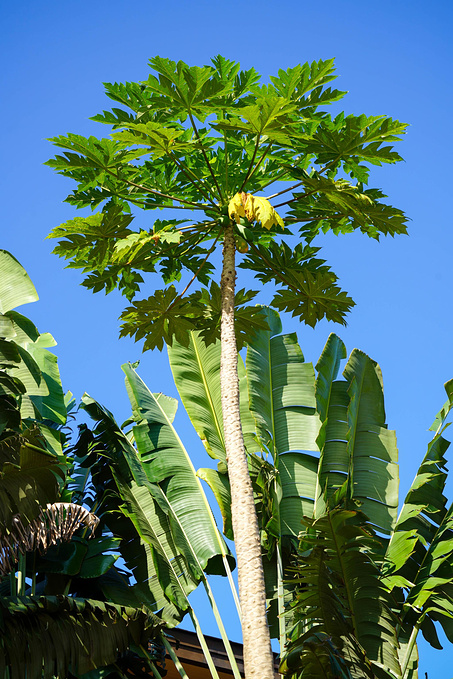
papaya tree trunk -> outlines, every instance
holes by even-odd
[[[238,568],[239,592],[241,607],[245,673],[246,679],[274,679],[273,658],[267,621],[264,577],[261,557],[260,538],[253,493],[247,462],[240,417],[239,388],[237,365],[238,357],[235,333],[234,317],[235,271],[235,240],[233,223],[225,227],[223,253],[223,265],[221,283],[222,306],[221,325],[221,395],[225,443],[231,492],[231,509]]]

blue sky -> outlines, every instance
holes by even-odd
[[[409,236],[375,242],[358,235],[324,239],[324,254],[357,304],[344,328],[322,322],[314,331],[284,317],[284,332],[297,331],[306,359],[316,362],[330,331],[338,332],[350,351],[357,346],[378,361],[383,371],[388,425],[397,431],[401,469],[401,495],[406,491],[430,440],[427,430],[445,399],[443,383],[453,376],[451,293],[451,177],[452,43],[453,5],[449,2],[360,2],[326,0],[322,3],[287,0],[218,3],[171,0],[166,3],[112,0],[37,3],[25,0],[2,8],[1,136],[2,162],[0,190],[2,197],[2,226],[0,247],[11,251],[28,271],[40,295],[40,302],[22,310],[44,331],[53,333],[64,386],[79,397],[85,390],[112,410],[121,422],[129,413],[120,364],[142,358],[139,372],[152,389],[176,396],[165,354],[141,354],[141,347],[128,340],[118,340],[118,317],[125,303],[119,295],[93,295],[80,286],[79,273],[65,270],[63,261],[50,254],[54,243],[44,238],[52,228],[75,215],[72,207],[61,202],[72,187],[70,182],[42,165],[55,151],[46,138],[69,132],[105,135],[106,130],[87,118],[109,107],[101,82],[146,79],[148,58],[158,55],[202,65],[218,52],[266,75],[302,62],[335,57],[339,78],[335,85],[349,92],[341,106],[347,113],[385,114],[411,124],[398,149],[406,162],[375,170],[371,184],[385,190],[391,203],[405,210],[410,217]],[[422,645],[421,668],[431,677],[451,678],[452,649],[436,652]],[[177,425],[189,444],[196,466],[207,465],[203,451],[182,412]]]

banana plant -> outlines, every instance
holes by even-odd
[[[447,475],[445,454],[450,444],[442,435],[448,425],[446,420],[453,406],[453,379],[445,384],[448,399],[437,415],[431,428],[435,433],[403,504],[386,550],[382,569],[383,581],[398,602],[399,621],[400,657],[403,677],[416,676],[414,669],[417,664],[416,640],[419,630],[434,648],[442,649],[436,630],[436,622],[441,625],[448,640],[453,644],[453,504],[448,505],[444,492]]]
[[[67,476],[68,468],[63,449],[64,435],[60,428],[66,423],[66,405],[55,356],[47,349],[56,343],[49,334],[41,335],[34,324],[27,318],[14,310],[18,306],[39,299],[30,279],[21,265],[10,253],[0,249],[0,495],[0,538],[4,546],[2,556],[6,559],[15,553],[5,545],[8,540],[11,547],[18,542],[14,537],[25,531],[27,526],[45,511],[46,505],[58,501]],[[5,571],[6,563],[2,560],[0,568]]]
[[[71,461],[67,457],[67,443],[64,428],[72,402],[71,394],[64,396],[55,355],[47,349],[56,343],[50,335],[40,333],[29,319],[15,311],[15,307],[39,299],[34,286],[20,263],[8,252],[0,249],[0,676],[10,679],[44,679],[56,676],[78,676],[99,666],[116,663],[119,653],[124,653],[134,645],[152,662],[144,647],[150,638],[160,635],[161,621],[139,602],[120,604],[105,600],[118,586],[119,572],[112,567],[117,557],[106,552],[116,547],[116,540],[101,534],[90,537],[100,520],[82,505],[87,499],[82,484],[73,482]],[[111,588],[106,596],[107,581]]]
[[[331,676],[349,676],[352,665],[365,676],[386,676],[387,668],[396,676],[415,679],[417,663],[416,637],[419,629],[435,647],[440,647],[433,623],[440,621],[450,641],[452,637],[452,515],[441,492],[445,483],[444,453],[448,445],[441,432],[451,407],[452,383],[446,383],[449,399],[435,420],[438,430],[398,518],[398,459],[395,433],[386,426],[381,370],[375,361],[354,348],[340,377],[340,367],[347,350],[339,337],[331,333],[315,369],[305,361],[295,335],[282,335],[279,319],[272,311],[264,309],[269,330],[259,330],[248,345],[246,364],[239,363],[242,407],[249,465],[260,519],[262,552],[268,595],[268,615],[272,633],[279,638],[283,652],[287,633],[291,637],[283,669],[289,674],[303,671],[311,678],[314,667],[330,667]],[[224,467],[221,412],[217,401],[220,357],[218,345],[205,346],[194,332],[187,347],[174,342],[168,349],[172,370],[182,401],[210,456],[218,460],[218,469],[202,469],[197,473],[210,484],[222,510],[225,533],[232,538],[229,487]],[[373,611],[368,621],[356,616],[344,596],[349,583],[339,573],[343,566],[354,580],[358,599],[371,586],[380,610],[363,605]],[[335,643],[330,627],[319,627],[319,616],[330,595],[330,616],[337,600],[343,601],[344,643]],[[304,566],[304,586],[288,570],[296,557],[300,561],[305,552],[310,555]],[[305,603],[319,584],[315,614]],[[342,533],[344,545],[337,553],[330,547]],[[352,560],[343,565],[341,549],[347,550]],[[327,572],[326,581],[319,578],[321,567]],[[298,604],[287,608],[295,596]],[[330,566],[335,558],[336,570]]]
[[[93,432],[85,429],[78,445],[78,454],[85,453],[92,456],[88,462],[106,523],[115,535],[121,537],[120,551],[136,581],[130,591],[135,600],[142,600],[163,619],[168,627],[175,626],[188,611],[194,625],[209,668],[215,679],[217,672],[197,617],[188,600],[189,595],[201,582],[205,588],[236,679],[240,679],[239,670],[207,577],[211,574],[228,575],[232,584],[231,569],[234,561],[216,524],[200,481],[184,446],[172,424],[177,408],[177,401],[161,394],[153,394],[129,364],[123,366],[132,409],[131,431],[127,433],[115,422],[112,414],[87,395],[82,398],[82,406],[96,422]]]
[[[292,620],[296,622],[281,668],[287,677],[400,677],[404,679],[416,679],[418,675],[417,638],[419,631],[434,648],[442,649],[436,629],[436,623],[441,625],[449,641],[453,643],[453,505],[448,506],[444,491],[447,474],[444,455],[450,444],[442,435],[446,427],[445,421],[453,405],[453,380],[445,384],[448,400],[438,414],[432,427],[435,433],[397,518],[386,535],[376,518],[387,516],[382,510],[373,518],[370,500],[366,503],[357,495],[352,500],[349,477],[332,492],[324,492],[324,512],[315,518],[305,520],[306,527],[300,535],[300,547],[293,575],[296,592],[292,607]],[[335,429],[340,418],[335,417]]]

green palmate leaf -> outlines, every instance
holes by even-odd
[[[176,542],[184,546],[184,554],[188,549],[204,571],[216,573],[224,573],[222,557],[230,554],[219,532],[200,482],[186,450],[172,425],[172,421],[177,403],[172,399],[160,395],[155,397],[129,365],[124,365],[123,369],[126,375],[126,383],[136,425],[133,431],[141,464],[150,482],[159,484],[163,487],[170,517],[177,535]]]
[[[319,101],[319,92],[326,83],[335,79],[334,59],[314,61],[310,64],[299,65],[286,71],[278,70],[278,78],[271,75],[270,79],[275,89],[279,95],[297,102],[299,108],[303,108],[308,105],[315,106]],[[335,92],[335,99],[329,99],[333,101],[347,93],[344,92]],[[308,97],[304,96],[311,92]]]
[[[49,162],[50,166],[76,182],[76,190],[66,199],[77,207],[102,206],[101,214],[65,223],[50,234],[60,240],[54,252],[69,260],[69,266],[84,270],[84,285],[95,292],[118,289],[131,301],[146,281],[142,273],[158,271],[167,286],[179,280],[185,270],[207,289],[199,299],[190,291],[191,316],[185,304],[169,302],[171,309],[162,309],[162,296],[169,294],[157,291],[140,310],[129,307],[124,313],[123,334],[141,334],[146,326],[144,314],[163,320],[154,324],[146,349],[176,340],[187,344],[188,330],[202,330],[207,343],[216,340],[219,306],[210,285],[215,268],[211,260],[215,253],[200,246],[214,234],[221,245],[227,206],[232,196],[243,191],[253,195],[275,183],[273,197],[285,195],[276,206],[291,205],[284,232],[280,227],[267,232],[257,224],[239,224],[238,230],[252,248],[243,265],[281,287],[271,305],[294,314],[312,326],[323,318],[342,323],[353,304],[323,260],[318,260],[308,246],[275,246],[275,238],[301,221],[301,234],[308,243],[323,230],[346,234],[358,229],[375,239],[380,235],[406,233],[404,213],[382,202],[383,192],[362,186],[368,181],[370,165],[401,160],[392,148],[407,126],[384,116],[371,117],[340,114],[333,119],[321,108],[341,98],[344,93],[325,86],[335,77],[332,58],[279,71],[266,86],[254,70],[240,71],[239,64],[217,55],[209,66],[197,67],[155,56],[149,63],[153,71],[144,83],[105,84],[107,95],[122,106],[93,119],[113,126],[113,140],[69,134],[52,140],[65,152]],[[132,214],[137,207],[148,210],[165,208],[202,211],[204,215],[198,223],[178,229],[176,223],[159,235],[156,228],[137,232],[129,230]],[[237,321],[239,343],[251,340],[247,328],[259,329],[258,319],[244,300]],[[292,187],[278,181],[297,180]],[[189,320],[195,318],[204,321],[204,325]],[[355,182],[343,179],[346,172]]]
[[[321,249],[298,243],[293,250],[284,242],[278,244],[273,242],[265,246],[257,245],[251,250],[240,264],[240,268],[249,269],[256,272],[255,277],[263,283],[271,282],[276,275],[281,276],[280,284],[284,284],[287,280],[291,281],[291,277],[303,270],[313,273],[326,273],[330,271],[329,267],[325,266],[325,260],[317,259],[315,256]],[[267,267],[262,264],[267,261]]]
[[[349,233],[357,229],[372,238],[379,239],[380,234],[393,236],[407,233],[406,223],[407,219],[402,211],[384,203],[380,199],[386,196],[378,189],[364,189],[363,184],[353,185],[343,179],[335,180],[320,176],[316,173],[309,175],[303,171],[299,175],[307,190],[303,193],[295,193],[288,217],[307,223],[299,229],[309,239],[313,238],[321,229],[325,232],[331,229],[335,234],[344,233]]]
[[[289,289],[279,290],[271,303],[280,311],[291,312],[293,317],[298,317],[313,328],[318,321],[324,318],[344,325],[346,315],[355,304],[351,298],[335,284],[336,278],[334,274],[328,274],[314,275],[309,272],[301,272]]]
[[[80,135],[73,134],[69,134],[65,137],[62,136],[56,137],[51,140],[57,147],[65,149],[64,156],[58,156],[53,160],[48,161],[46,164],[53,168],[62,174],[66,174],[66,171],[81,168],[92,168],[98,170],[116,169],[124,147],[116,142],[106,138],[100,139],[93,137],[86,138]]]
[[[96,269],[102,272],[111,261],[113,257],[117,243],[130,236],[133,232],[128,228],[132,221],[133,217],[121,213],[121,209],[117,207],[112,207],[104,211],[84,218],[78,217],[68,221],[53,230],[48,237],[62,239],[53,251],[66,259],[73,259],[70,265],[73,268],[87,268],[89,262],[96,263]]]
[[[268,96],[265,98],[257,97],[257,103],[253,105],[242,107],[240,110],[240,117],[234,117],[227,121],[219,119],[214,123],[212,123],[215,129],[230,131],[235,131],[258,137],[265,136],[267,140],[271,140],[283,144],[289,144],[289,135],[298,133],[293,127],[291,115],[297,108],[294,104],[289,104],[285,98]]]
[[[252,269],[258,279],[265,283],[274,280],[283,288],[274,297],[272,305],[281,311],[291,311],[293,316],[299,316],[307,324],[313,326],[323,318],[343,323],[346,314],[354,304],[353,300],[336,285],[337,277],[325,264],[324,260],[317,259],[313,256],[318,252],[318,248],[304,247],[298,245],[293,252],[286,243],[279,245],[274,243],[267,247],[254,245],[251,251],[240,265],[243,268]]]
[[[47,597],[22,597],[2,599],[1,606],[0,673],[13,679],[20,679],[25,676],[35,679],[50,679],[55,676],[68,676],[69,671],[80,675],[99,666],[104,666],[116,661],[119,655],[133,644],[140,646],[158,635],[162,624],[160,620],[145,610],[96,601],[60,596]]]
[[[375,165],[398,162],[402,159],[389,145],[383,146],[386,142],[394,142],[399,140],[401,135],[405,133],[407,125],[383,116],[359,116],[339,114],[334,120],[318,128],[311,142],[306,145],[307,151],[316,154],[318,162],[322,164],[337,163],[341,160],[346,161],[350,158],[366,161]]]
[[[161,350],[165,342],[170,345],[175,340],[183,344],[187,345],[189,341],[189,332],[197,328],[197,320],[202,317],[203,308],[200,303],[201,294],[197,293],[182,299],[177,292],[173,284],[166,289],[156,291],[154,295],[145,300],[134,302],[132,306],[126,308],[121,315],[122,322],[120,336],[133,336],[136,341],[146,337],[143,350],[157,348]]]
[[[151,75],[146,83],[151,92],[162,95],[163,101],[173,107],[177,107],[188,113],[194,111],[196,115],[201,113],[200,108],[207,99],[224,94],[231,89],[232,82],[215,80],[211,79],[214,69],[208,66],[202,67],[189,67],[181,61],[177,63],[155,56],[149,63],[152,68],[159,74],[158,78]]]

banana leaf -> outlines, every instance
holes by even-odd
[[[295,568],[296,597],[293,606],[295,618],[303,622],[307,631],[301,632],[298,627],[285,655],[282,668],[284,672],[302,672],[301,676],[310,676],[309,671],[313,664],[313,640],[314,636],[330,640],[331,648],[327,644],[324,650],[334,662],[341,666],[340,658],[352,677],[402,677],[397,650],[398,644],[395,628],[395,620],[391,612],[391,600],[389,592],[380,581],[380,571],[373,558],[375,537],[365,515],[361,512],[335,508],[316,520],[305,520],[308,528],[301,538],[301,545],[304,551],[298,556]],[[343,665],[341,676],[348,676]],[[332,677],[336,674],[327,672],[326,676]],[[316,672],[313,676],[324,676]]]
[[[387,548],[383,570],[386,584],[391,589],[404,587],[407,592],[402,608],[402,634],[409,638],[409,630],[420,628],[427,641],[436,648],[442,648],[436,630],[435,621],[441,624],[448,639],[453,642],[453,506],[448,507],[444,492],[447,475],[445,454],[450,444],[442,435],[445,421],[453,405],[452,381],[445,384],[448,400],[436,417],[432,427],[436,432],[428,447],[427,453],[405,498],[394,532]],[[409,642],[402,656],[402,663],[407,665],[412,648]]]
[[[347,355],[345,345],[337,335],[331,332],[316,366],[317,375],[315,388],[316,392],[317,409],[322,422],[317,439],[317,444],[321,452],[318,467],[318,481],[315,500],[314,511],[315,519],[324,514],[327,508],[326,501],[326,489],[324,473],[324,456],[328,415],[331,405],[332,397],[335,402],[335,394],[338,387],[336,382],[341,362]]]
[[[174,380],[184,406],[196,431],[210,456],[220,461],[220,471],[226,471],[226,457],[223,433],[223,419],[221,405],[220,376],[220,341],[206,346],[199,333],[190,332],[189,344],[185,346],[175,341],[167,349]],[[254,439],[255,427],[253,419],[250,415],[248,403],[247,382],[244,364],[240,355],[238,361],[238,371],[240,394],[241,419],[246,449],[250,453],[259,451],[259,447]]]
[[[331,383],[328,400],[324,397],[322,405],[323,412],[327,414],[319,440],[322,450],[319,472],[319,485],[326,502],[334,501],[338,490],[344,485],[344,491],[349,499],[359,506],[379,532],[390,535],[396,522],[398,502],[398,482],[397,449],[395,433],[387,428],[384,408],[382,378],[379,366],[364,353],[354,349],[343,373],[345,380],[335,380]],[[321,358],[321,370],[325,369]],[[338,350],[334,347],[334,356]]]
[[[132,428],[140,461],[148,480],[153,484],[159,484],[163,490],[174,529],[180,537],[179,543],[183,545],[187,544],[204,572],[215,574],[225,574],[225,569],[222,557],[232,557],[218,529],[203,488],[188,454],[172,424],[177,406],[177,400],[161,395],[154,396],[132,367],[128,364],[121,366],[126,376],[126,384],[136,425]]]
[[[330,636],[324,633],[311,631],[303,635],[292,645],[289,652],[284,656],[280,669],[281,674],[291,677],[296,676],[300,679],[353,679],[342,655],[342,649],[335,646]],[[361,674],[364,678],[371,675]]]
[[[38,295],[34,286],[25,270],[15,257],[5,250],[1,249],[0,252],[0,313],[4,314],[14,308],[21,305],[36,301],[39,299]]]
[[[20,515],[21,520],[24,525],[30,522],[37,517],[42,507],[59,499],[60,489],[64,482],[67,466],[61,459],[50,453],[45,447],[40,430],[36,426],[21,433],[3,437],[0,441],[0,536],[7,533],[11,528],[15,515]]]
[[[36,328],[27,318],[11,310],[4,317],[10,319],[14,332],[13,339],[2,340],[0,344],[0,363],[4,365],[5,372],[22,383],[24,390],[21,402],[21,414],[23,418],[49,420],[58,425],[65,425],[67,413],[56,356],[47,349],[56,345],[55,341],[49,333],[39,334]],[[14,361],[10,359],[15,349]]]
[[[101,452],[101,456],[109,455],[109,470],[123,503],[119,509],[135,528],[135,535],[129,535],[129,544],[122,546],[122,552],[128,566],[133,569],[134,576],[141,576],[139,584],[142,589],[148,584],[153,596],[158,595],[157,588],[161,588],[160,600],[166,599],[161,615],[169,625],[175,625],[185,612],[189,610],[202,646],[205,641],[198,623],[189,605],[188,596],[202,580],[212,604],[230,662],[235,666],[235,659],[225,632],[222,621],[204,572],[226,574],[226,561],[233,561],[218,530],[198,478],[187,454],[172,425],[177,406],[176,401],[161,394],[154,396],[130,365],[125,365],[126,383],[136,424],[127,437],[117,426],[110,414],[85,396],[84,403],[99,422],[97,429],[105,449]],[[143,565],[150,555],[153,561],[154,573]],[[147,547],[147,553],[137,554],[137,542]],[[207,646],[205,652],[207,662],[213,664]],[[99,470],[94,470],[95,483],[99,483]],[[131,563],[131,550],[137,564]],[[114,533],[117,529],[109,523]],[[239,675],[236,667],[235,677]]]
[[[81,675],[99,666],[104,666],[116,661],[120,653],[125,651],[133,644],[139,646],[160,633],[162,622],[149,611],[97,601],[60,596],[44,597],[30,597],[4,598],[0,600],[0,676],[7,676],[11,679],[51,679],[55,676],[66,677],[70,672]]]
[[[195,578],[174,540],[168,515],[162,508],[166,501],[157,485],[149,483],[135,448],[116,422],[111,413],[86,394],[82,397],[82,406],[97,423],[90,442],[90,431],[79,441],[77,453],[82,458],[87,449],[92,452],[88,459],[91,464],[92,473],[98,496],[102,499],[103,519],[114,535],[121,538],[120,550],[127,566],[131,570],[136,581],[131,590],[132,599],[141,601],[164,620],[169,627],[174,626],[180,621],[189,607],[187,597],[197,586],[200,580]]]
[[[0,367],[24,386],[21,407],[22,417],[48,419],[58,424],[66,424],[66,411],[59,373],[55,356],[46,350],[53,345],[57,342],[48,334],[40,335],[35,325],[26,317],[14,310],[17,306],[38,300],[38,296],[31,281],[23,268],[15,258],[4,250],[0,250],[0,338],[5,338],[0,340]],[[0,382],[0,395],[5,393]]]
[[[277,522],[274,528],[274,535],[296,538],[301,530],[303,516],[312,516],[316,493],[319,450],[316,441],[321,423],[316,410],[315,377],[312,365],[305,362],[295,334],[279,335],[281,324],[277,314],[267,308],[267,320],[270,330],[257,332],[248,348],[246,361],[250,408],[256,424],[257,435],[264,449],[270,451],[274,465],[277,470],[281,487],[281,499],[274,509]]]

